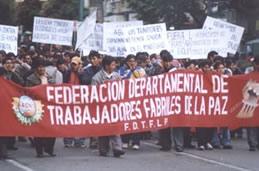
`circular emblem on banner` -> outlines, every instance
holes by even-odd
[[[238,118],[240,118],[245,119],[254,117],[254,114],[256,109],[259,105],[259,83],[253,80],[249,80],[244,87],[242,91],[243,97],[241,110],[238,112],[237,117]]]
[[[42,119],[43,115],[43,106],[40,101],[36,101],[31,98],[27,96],[22,96],[19,98],[15,97],[14,99],[13,97],[13,109],[15,113],[18,120],[23,124],[28,125],[32,125],[33,123],[37,123]]]

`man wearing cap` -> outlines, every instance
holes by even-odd
[[[74,56],[71,61],[71,69],[68,70],[64,75],[64,83],[67,83],[75,85],[80,85],[81,81],[80,74],[82,66],[82,61],[80,57],[76,56]],[[66,148],[72,147],[74,145],[76,147],[86,148],[85,147],[85,138],[74,138],[70,137],[72,138],[64,138],[64,144]]]

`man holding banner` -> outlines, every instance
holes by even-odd
[[[91,85],[91,82],[94,75],[100,71],[102,67],[101,68],[102,58],[101,56],[97,51],[91,50],[88,56],[90,61],[91,66],[86,67],[81,74],[81,84],[84,85]],[[90,137],[90,141],[89,146],[91,149],[96,149],[98,145],[97,140],[96,138],[92,137]]]
[[[121,75],[122,79],[133,79],[143,77],[146,75],[145,71],[142,67],[138,66],[137,67],[136,56],[132,54],[131,54],[127,56],[125,60],[125,64],[121,67],[119,69],[117,72]],[[141,136],[139,133],[136,133],[132,134],[122,135],[123,148],[126,149],[129,147],[130,141],[131,140],[132,145],[132,149],[137,150],[139,150],[140,146],[140,140]]]
[[[26,86],[30,87],[38,85],[42,85],[50,83],[50,81],[48,77],[47,76],[45,68],[45,61],[41,59],[37,59],[34,64],[35,70],[26,80]],[[47,137],[34,137],[34,142],[37,155],[38,159],[39,158],[45,157],[44,156],[43,152],[46,152],[49,156],[54,157],[57,155],[55,154],[54,153],[54,147],[56,139],[55,138]]]
[[[76,56],[74,56],[71,61],[71,67],[64,75],[64,83],[67,83],[75,85],[79,85],[81,82],[81,77],[82,61],[80,57]],[[86,147],[85,142],[85,138],[82,137],[78,138],[71,137],[69,138],[65,137],[67,138],[64,138],[64,146],[67,148],[74,147],[72,146],[84,148]]]
[[[256,149],[259,149],[259,127],[249,127],[251,128],[247,128],[247,140],[249,147],[249,151],[256,151]],[[254,71],[259,71],[259,60],[257,57],[254,62],[254,68],[253,66]],[[255,96],[257,95],[252,93],[250,94],[253,94]],[[252,86],[251,84],[250,86]]]
[[[223,145],[223,149],[232,149],[231,141],[231,137],[229,128],[225,127],[222,128],[220,128],[219,131],[219,133],[217,129],[216,129],[213,135],[212,139],[212,143],[215,148],[220,148],[221,145]],[[214,69],[217,73],[222,75],[225,74],[225,68],[224,64],[220,61],[216,61],[214,65]]]
[[[150,76],[152,76],[161,74],[169,72],[175,70],[172,65],[173,56],[166,50],[162,50],[160,53],[161,61],[162,59],[161,64],[154,65],[153,69],[149,72]],[[171,140],[171,129],[169,128],[165,128],[167,129],[163,129],[159,130],[159,143],[161,146],[161,151],[167,151],[171,150],[172,141]],[[180,128],[174,128],[174,137],[175,147],[176,151],[183,151],[183,134],[181,130],[183,130]]]
[[[92,81],[92,85],[98,85],[108,81],[120,80],[121,78],[119,74],[115,72],[116,66],[116,59],[110,56],[105,56],[102,62],[102,70],[97,73],[93,78]],[[102,156],[106,157],[108,152],[109,152],[109,145],[110,141],[111,141],[113,153],[114,157],[120,157],[120,156],[125,154],[125,153],[122,149],[122,143],[120,135],[114,135],[112,136],[105,136],[99,137],[99,152],[100,156]]]
[[[3,67],[0,68],[0,76],[3,76],[5,79],[14,81],[15,83],[23,85],[24,81],[23,83],[22,77],[21,79],[14,71],[13,73],[14,66],[14,62],[11,58],[7,57],[3,60],[2,65],[3,63]],[[16,150],[17,150],[17,147],[15,147],[15,137],[0,137],[0,158],[4,159],[8,158],[7,149]]]

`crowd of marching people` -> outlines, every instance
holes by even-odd
[[[70,48],[59,46],[52,46],[40,44],[36,45],[25,43],[20,46],[19,51],[17,56],[11,53],[6,53],[0,50],[0,75],[6,79],[11,80],[20,85],[28,87],[44,84],[56,84],[67,83],[81,85],[96,85],[104,83],[107,80],[130,79],[152,76],[184,69],[202,72],[211,72],[230,75],[242,74],[246,74],[253,71],[259,71],[259,65],[258,58],[248,55],[237,55],[225,58],[219,56],[217,52],[211,51],[206,60],[192,60],[186,59],[178,60],[173,58],[172,54],[166,50],[162,50],[159,54],[149,54],[145,52],[141,52],[124,57],[112,57],[107,55],[103,55],[94,50],[90,51],[89,56],[81,56],[79,52],[74,51]],[[178,127],[163,129],[158,131],[157,144],[161,146],[161,151],[169,151],[173,147],[178,152],[182,152],[186,148],[196,148],[200,150],[227,149],[233,149],[231,139],[234,137],[242,138],[244,129],[247,131],[247,138],[250,152],[259,149],[259,128],[249,128],[232,131],[227,128],[190,128]],[[138,151],[141,147],[141,140],[151,137],[152,133],[134,133],[129,135],[96,137],[88,137],[90,140],[90,145],[86,144],[86,137],[77,138],[73,137],[63,139],[65,149],[74,147],[99,149],[100,156],[108,156],[110,143],[114,157],[119,157],[125,153],[125,149],[131,148]],[[44,157],[45,153],[53,157],[57,155],[54,152],[55,138],[37,137],[0,137],[0,158],[4,159],[8,158],[8,150],[18,150],[15,144],[16,140],[21,141],[30,141],[31,145],[36,148],[36,154],[39,158]],[[193,142],[195,138],[197,142],[196,146]]]

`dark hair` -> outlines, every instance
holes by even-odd
[[[216,56],[214,59],[214,63],[215,62],[219,61],[224,64],[224,57],[220,56]]]
[[[101,56],[97,51],[93,50],[91,50],[88,56],[90,57],[88,58],[91,58],[95,56],[98,58],[102,57]]]
[[[194,60],[190,60],[186,62],[185,61],[184,67],[186,68],[190,66],[192,64],[196,65],[196,62]]]
[[[107,66],[111,64],[112,62],[116,62],[116,58],[115,58],[111,56],[106,55],[103,59],[102,61],[102,65],[104,69],[106,65]]]
[[[11,57],[7,57],[3,59],[2,63],[3,65],[6,64],[7,61],[10,60],[12,61],[12,58]]]
[[[163,62],[164,61],[169,62],[173,60],[173,56],[171,55],[169,51],[165,50],[163,50],[160,52],[160,56]]]
[[[214,69],[218,69],[220,65],[224,65],[223,62],[219,61],[217,61],[216,63],[215,61],[214,68]]]
[[[142,52],[138,52],[136,55],[136,60],[144,60],[142,61],[146,60],[147,56]]]
[[[56,53],[55,53],[53,57],[57,59],[58,59],[62,58],[62,54],[58,52]]]
[[[10,52],[5,56],[10,57],[14,57],[15,59],[16,55],[13,53]]]
[[[150,57],[151,61],[154,57],[156,59],[157,58],[157,54],[153,53],[155,54],[151,54]]]
[[[65,64],[65,62],[63,58],[60,58],[58,59],[56,64],[58,65]]]
[[[226,59],[225,62],[226,67],[228,68],[232,67],[231,66],[234,62],[230,59]]]
[[[209,61],[205,60],[203,62],[202,60],[199,64],[199,68],[204,68],[207,64],[210,68],[211,64]]]
[[[131,59],[136,59],[135,55],[131,54],[130,54],[126,57],[125,61],[127,62]]]
[[[64,56],[68,56],[71,57],[71,54],[69,52],[65,52],[64,55]]]
[[[31,56],[31,57],[35,55],[37,53],[33,51],[29,51],[27,54]]]
[[[25,59],[26,54],[20,53],[18,57],[20,59]]]
[[[148,58],[149,56],[150,55],[146,52],[142,52],[145,57]]]
[[[217,55],[219,54],[215,51],[210,51],[208,54],[207,58],[208,56],[208,58],[215,55]]]
[[[75,56],[81,56],[79,51],[75,51],[75,52],[70,53],[70,57],[71,59]]]
[[[6,56],[6,52],[4,50],[0,50],[0,54],[3,54],[1,55]]]
[[[45,66],[55,66],[55,62],[52,60],[47,59],[46,61],[45,59]]]
[[[40,66],[46,66],[46,63],[44,59],[40,58],[35,58],[37,59],[33,60],[32,64],[32,68],[36,69],[37,68]]]

